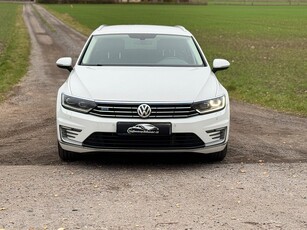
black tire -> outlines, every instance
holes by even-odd
[[[76,158],[76,154],[73,152],[65,150],[61,147],[59,143],[58,144],[58,150],[59,156],[61,159],[62,160],[66,162],[70,162],[75,160]]]
[[[225,150],[219,151],[221,152],[212,153],[208,155],[206,156],[208,156],[208,160],[214,162],[221,161],[226,157],[227,153],[227,144],[225,148],[223,149]]]

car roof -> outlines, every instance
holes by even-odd
[[[168,26],[148,25],[115,25],[109,26],[103,25],[99,27],[91,34],[93,35],[114,34],[130,34],[134,33],[149,34],[156,34],[175,35],[188,36],[192,36],[192,34],[183,27],[181,26]]]

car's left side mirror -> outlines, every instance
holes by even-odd
[[[214,59],[213,64],[213,68],[212,70],[215,74],[218,71],[227,69],[228,67],[229,69],[230,64],[227,60],[223,59]]]
[[[72,58],[70,57],[63,57],[59,59],[58,59],[56,63],[56,64],[59,68],[66,69],[71,72],[73,68],[72,65]]]

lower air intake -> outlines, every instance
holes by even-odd
[[[63,140],[74,140],[82,130],[64,126],[60,126],[60,130],[61,136]]]
[[[206,131],[209,136],[210,137],[212,141],[210,143],[224,142],[226,138],[227,128],[228,127],[222,127],[224,128],[215,129]]]
[[[205,143],[194,133],[174,133],[168,136],[140,135],[119,135],[116,133],[109,133],[95,132],[88,137],[83,143],[83,146],[87,147],[96,148],[111,148],[118,149],[124,148],[139,149],[165,149],[188,148],[195,148],[204,147]]]

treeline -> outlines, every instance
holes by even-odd
[[[265,6],[265,5],[269,6],[280,5],[307,5],[307,0],[209,0],[209,4],[222,5],[261,5]]]
[[[178,4],[201,4],[206,5],[208,4],[208,0],[36,0],[37,3],[54,4],[79,4],[77,3],[86,4],[100,4],[119,3],[146,3],[151,4],[149,3],[157,4],[161,3]]]

